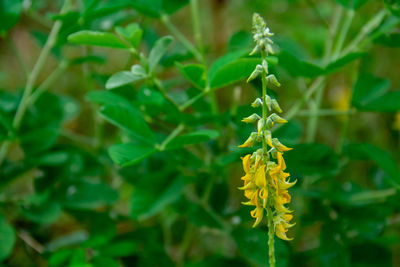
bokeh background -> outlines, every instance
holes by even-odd
[[[289,123],[273,132],[282,142],[295,149],[285,154],[288,170],[298,182],[291,190],[295,225],[287,234],[295,239],[289,242],[276,239],[277,266],[400,266],[399,150],[400,146],[400,82],[398,66],[400,62],[399,1],[293,0],[203,0],[199,1],[169,0],[71,0],[67,11],[59,13],[64,1],[30,0],[0,0],[0,140],[8,147],[0,167],[0,262],[4,266],[268,266],[267,228],[265,222],[253,230],[249,208],[240,204],[245,198],[238,189],[243,172],[239,158],[254,150],[237,148],[255,128],[239,121],[254,112],[250,104],[260,93],[260,81],[245,83],[250,69],[236,66],[238,55],[245,57],[252,47],[251,18],[255,11],[264,17],[272,31],[278,53],[270,58],[270,69],[280,80],[282,87],[269,89],[269,93],[278,99],[285,116],[289,114]],[[144,64],[131,50],[74,43],[68,36],[81,30],[115,33],[116,27],[124,27],[135,22],[143,31],[142,41],[134,50],[147,56],[159,38],[170,34],[175,39],[158,63],[152,79],[122,82],[110,90],[105,89],[113,74],[130,69],[133,64]],[[181,106],[204,90],[196,87],[179,65],[196,63],[197,69],[218,70],[218,58],[224,57],[233,68],[219,76],[222,83],[181,112],[171,102]],[[37,98],[29,104],[19,127],[13,127],[13,121],[26,85],[55,21],[63,23],[32,88]],[[135,121],[142,129],[141,136],[152,135],[154,143],[161,144],[178,127],[178,138],[162,151],[150,151],[136,135]],[[182,40],[188,41],[202,56],[200,61]],[[196,36],[194,14],[198,15],[200,34]],[[136,110],[132,114],[121,109],[121,105]],[[192,79],[202,80],[206,74],[201,74]],[[114,149],[117,144],[122,144],[123,151]],[[317,83],[314,94],[308,94]]]

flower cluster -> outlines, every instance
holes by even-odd
[[[245,191],[244,194],[248,201],[242,203],[246,205],[256,206],[251,212],[251,216],[256,219],[253,227],[257,226],[262,220],[264,215],[264,210],[270,210],[272,213],[267,215],[272,217],[272,226],[276,235],[280,238],[286,240],[291,240],[287,237],[286,233],[293,224],[289,223],[292,218],[291,211],[285,205],[291,201],[291,197],[288,191],[296,182],[289,182],[289,173],[284,172],[286,168],[283,153],[292,149],[282,144],[278,139],[272,137],[272,129],[275,124],[282,124],[288,122],[283,118],[276,114],[283,112],[277,101],[266,94],[266,88],[271,85],[279,87],[280,85],[276,77],[268,72],[268,64],[267,57],[268,53],[273,53],[272,42],[269,38],[273,35],[262,18],[257,13],[253,17],[253,34],[256,45],[251,54],[261,51],[262,63],[258,65],[250,76],[248,80],[249,81],[261,76],[263,84],[263,94],[261,98],[257,98],[251,105],[255,108],[262,107],[262,116],[255,113],[241,120],[246,123],[255,123],[257,126],[257,131],[251,133],[249,137],[240,147],[251,147],[258,143],[262,143],[262,147],[242,158],[243,168],[246,174],[241,178],[244,182],[244,185],[238,189]],[[272,114],[268,115],[269,112],[273,112]]]

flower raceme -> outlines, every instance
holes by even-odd
[[[274,111],[278,113],[282,112],[277,100],[267,95],[266,91],[267,86],[274,86],[279,87],[280,85],[276,77],[268,72],[268,63],[266,58],[268,54],[274,52],[272,47],[273,41],[269,38],[273,35],[262,18],[257,13],[253,17],[253,35],[256,45],[251,54],[261,52],[262,63],[258,65],[250,76],[248,82],[261,76],[263,84],[263,96],[255,100],[251,106],[254,108],[262,107],[262,116],[255,113],[241,120],[246,123],[253,123],[257,125],[257,131],[252,132],[248,138],[240,147],[251,147],[260,142],[263,146],[254,152],[241,158],[245,175],[241,178],[244,184],[239,189],[244,191],[244,196],[248,199],[241,204],[254,206],[254,208],[250,213],[255,220],[253,227],[256,227],[263,219],[265,210],[272,210],[267,215],[272,217],[269,226],[273,228],[276,236],[284,240],[292,240],[286,234],[289,228],[293,226],[290,222],[293,219],[292,212],[286,205],[292,200],[288,190],[297,182],[290,182],[289,178],[290,174],[285,172],[286,166],[283,156],[284,152],[291,150],[277,139],[272,137],[272,129],[274,125],[288,122],[274,112],[268,116],[268,112]]]

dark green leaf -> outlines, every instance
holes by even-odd
[[[219,136],[219,132],[215,130],[201,130],[187,134],[181,135],[176,138],[172,140],[166,145],[166,149],[174,149],[183,147],[187,145],[196,144],[206,142],[210,140],[215,139]]]
[[[368,1],[369,0],[336,0],[336,2],[337,2],[343,6],[349,9],[353,9],[356,10],[358,9]]]
[[[121,96],[116,94],[109,91],[101,90],[103,91],[92,91],[87,93],[85,97],[85,99],[91,102],[100,104],[105,105],[109,104],[127,107],[131,107],[131,105],[128,100]]]
[[[125,257],[131,255],[135,253],[137,249],[137,245],[135,242],[129,241],[117,241],[100,248],[98,251],[101,256],[116,257]]]
[[[177,62],[176,65],[181,74],[196,87],[201,90],[205,88],[206,84],[206,77],[205,73],[206,69],[204,65],[198,64],[191,64],[183,65]]]
[[[150,145],[141,145],[129,143],[119,144],[114,145],[109,148],[109,152],[110,156],[115,163],[122,166],[127,166],[135,164],[156,152],[155,147]]]
[[[358,144],[350,144],[345,147],[345,152],[351,157],[357,159],[368,159],[373,161],[388,174],[391,180],[395,185],[400,186],[400,172],[395,161],[388,152],[381,149],[373,145],[366,143],[362,143]]]
[[[131,43],[134,48],[138,48],[139,45],[142,38],[143,32],[143,31],[139,26],[137,23],[132,23],[123,28],[118,26],[115,30],[116,30],[116,32],[126,40]]]
[[[107,47],[121,49],[125,49],[129,48],[129,46],[112,33],[84,30],[77,32],[72,34],[68,36],[68,40],[70,43],[82,45],[97,46]]]
[[[13,249],[15,242],[15,232],[13,228],[8,223],[3,216],[0,215],[0,261],[1,261],[7,258],[11,253]]]
[[[149,72],[152,73],[164,54],[165,54],[169,46],[173,40],[174,39],[170,36],[165,36],[156,41],[149,55]]]
[[[108,185],[103,183],[95,183],[82,182],[69,185],[66,191],[60,198],[60,203],[65,207],[73,209],[94,209],[113,204],[117,201],[118,197],[118,192],[113,189]]]
[[[22,10],[22,0],[0,0],[0,33],[4,31],[7,31],[11,29],[18,21],[20,14]]]
[[[23,216],[31,221],[44,225],[46,225],[50,224],[54,222],[60,217],[61,213],[61,208],[59,204],[54,202],[49,202],[51,203],[43,203],[39,205],[29,205],[22,207],[22,214]]]
[[[169,186],[158,195],[154,195],[154,193],[150,192],[146,189],[138,188],[134,191],[131,201],[131,217],[136,219],[145,219],[150,217],[160,212],[163,208],[179,199],[184,184],[182,178],[176,178]]]
[[[249,51],[246,49],[242,49],[237,51],[226,54],[214,61],[210,68],[208,72],[208,80],[212,80],[210,79],[215,76],[217,71],[226,65],[246,55],[248,55]]]
[[[258,58],[240,58],[225,65],[216,71],[214,75],[210,77],[210,88],[213,89],[219,88],[239,81],[244,80],[253,72],[257,64],[261,64],[261,60]]]
[[[314,64],[299,60],[298,58],[285,51],[283,51],[278,55],[279,61],[279,65],[286,69],[289,73],[290,74],[295,77],[299,76],[311,78],[314,78],[323,74],[324,70],[320,67]]]
[[[378,44],[390,47],[400,47],[400,34],[398,33],[395,33],[387,35],[382,35],[373,41]]]
[[[132,106],[128,107],[123,106],[119,106],[114,104],[115,105],[106,105],[101,108],[100,113],[106,120],[120,128],[139,138],[143,141],[150,143],[154,138],[153,133],[143,118],[142,114]]]
[[[332,73],[337,71],[344,66],[353,61],[365,55],[365,53],[352,53],[350,54],[345,55],[347,56],[342,57],[331,63],[325,68],[324,74]]]

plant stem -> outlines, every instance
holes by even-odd
[[[203,58],[201,54],[196,48],[171,22],[168,15],[164,14],[161,16],[161,20],[168,29],[170,31],[171,31],[182,44],[185,48],[191,52],[198,61],[202,62]]]
[[[344,42],[350,27],[354,17],[355,12],[352,8],[351,10],[347,11],[347,15],[346,20],[345,20],[338,37],[334,51],[332,57],[333,60],[336,60],[339,56],[343,47]]]
[[[190,0],[190,4],[192,16],[193,30],[195,39],[197,44],[197,48],[201,55],[203,60],[202,60],[204,63],[204,52],[202,38],[201,30],[200,25],[199,13],[198,0]]]
[[[183,111],[200,99],[204,96],[208,94],[210,91],[207,87],[205,90],[192,98],[187,101],[178,108],[180,109],[178,110]]]
[[[161,82],[161,81],[156,78],[153,78],[153,82],[154,84],[166,100],[171,104],[177,109],[180,110],[180,106],[167,94],[165,89]]]
[[[181,124],[178,125],[166,138],[159,147],[159,150],[162,151],[163,151],[170,141],[173,139],[183,131],[185,127],[185,125],[181,123]]]
[[[29,97],[30,97],[39,74],[43,67],[49,55],[51,50],[56,42],[57,36],[60,30],[63,22],[59,20],[54,23],[47,40],[34,66],[32,71],[29,75],[23,95],[16,112],[13,122],[13,126],[14,130],[18,130],[21,123],[23,117],[28,107],[29,101]],[[11,141],[5,141],[0,148],[0,165],[1,165],[8,151]],[[70,0],[65,0],[60,12],[60,14],[65,13],[69,8],[70,4]]]
[[[320,109],[317,114],[315,114],[309,110],[301,110],[296,114],[299,116],[305,116],[303,117],[312,116],[337,116],[349,114],[353,114],[354,112],[355,111],[351,109],[349,110],[344,110],[324,109]]]
[[[271,201],[269,200],[266,208],[267,212],[268,228],[268,232],[269,264],[270,267],[275,267],[275,263],[274,242],[274,234],[273,216],[271,206]],[[262,98],[263,102],[262,107],[262,117],[265,122],[264,127],[262,130],[263,134],[266,130],[266,125],[268,113],[267,105],[265,99],[266,94],[267,96],[267,81],[266,77],[267,73],[263,69],[262,78]],[[268,152],[268,147],[265,138],[262,138],[263,160],[265,165],[267,163],[267,159],[265,156]],[[261,53],[261,59],[266,57],[264,50]],[[269,196],[271,196],[271,192],[269,192]]]
[[[364,38],[369,34],[377,27],[379,26],[385,17],[388,13],[386,9],[383,9],[379,12],[364,25],[359,33],[347,47],[343,50],[342,55],[345,55],[355,50]]]

